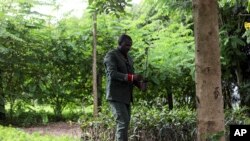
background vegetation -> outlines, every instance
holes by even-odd
[[[17,129],[10,127],[6,127],[0,126],[0,140],[3,141],[28,141],[26,140],[33,141],[38,141],[36,140],[45,141],[76,141],[76,139],[73,139],[69,137],[64,136],[60,137],[57,137],[45,135],[43,136],[38,133],[29,134],[25,133],[19,129]]]
[[[46,124],[53,121],[70,120],[83,123],[83,138],[102,138],[102,140],[108,140],[113,138],[114,124],[103,96],[105,91],[105,76],[102,62],[104,56],[107,51],[117,46],[117,38],[120,34],[125,32],[133,37],[133,48],[131,53],[134,58],[135,66],[137,73],[143,74],[149,82],[147,92],[141,92],[136,90],[134,94],[135,100],[133,107],[133,116],[130,130],[131,140],[148,139],[157,140],[194,140],[196,129],[195,105],[194,58],[194,41],[192,11],[192,0],[145,0],[139,4],[131,6],[129,0],[124,6],[111,4],[111,8],[107,6],[102,9],[100,7],[105,4],[110,6],[108,0],[92,3],[81,18],[73,17],[68,14],[56,22],[53,21],[53,17],[32,11],[31,8],[38,5],[47,5],[56,6],[53,1],[44,2],[35,0],[14,0],[10,1],[0,1],[0,103],[1,123],[6,124],[12,124],[22,126],[26,126],[34,124]],[[250,32],[244,28],[244,22],[250,20],[249,15],[250,5],[249,1],[227,0],[219,0],[220,41],[222,70],[222,79],[223,93],[226,112],[235,114],[226,115],[226,126],[233,123],[244,124],[249,124],[250,109],[250,79],[249,75],[250,67]],[[99,99],[102,103],[99,119],[92,118],[92,107],[93,103],[92,92],[92,75],[91,71],[92,61],[92,14],[94,8],[99,8],[97,19],[97,61],[98,91]]]

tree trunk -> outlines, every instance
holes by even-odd
[[[232,100],[230,89],[230,84],[226,82],[224,82],[222,86],[222,92],[224,99],[224,109],[228,108],[231,109],[232,109],[232,105],[231,98]]]
[[[93,94],[94,104],[93,113],[94,117],[97,117],[98,115],[98,102],[97,87],[97,73],[96,69],[97,67],[96,54],[97,38],[97,14],[95,11],[93,14],[93,64],[92,68],[93,76]]]
[[[167,96],[169,108],[170,112],[173,108],[173,100],[172,87],[171,86],[167,86]]]
[[[236,77],[237,79],[237,83],[239,87],[240,87],[243,79],[241,67],[240,69],[240,66],[238,61],[237,64],[235,71]]]
[[[5,99],[3,91],[3,84],[2,80],[3,82],[2,77],[2,72],[0,69],[0,124],[2,120],[3,122],[6,118],[5,103]]]
[[[197,141],[205,141],[211,139],[212,135],[217,134],[222,136],[217,140],[223,141],[225,140],[224,133],[225,129],[224,124],[224,118],[223,99],[221,87],[221,73],[220,56],[218,28],[218,5],[217,0],[193,0],[193,6],[195,38],[195,64],[196,70],[195,74],[196,86],[196,92],[197,114]]]
[[[101,70],[100,70],[97,75],[97,86],[98,100],[98,111],[101,111],[102,101],[102,94],[103,96],[102,89],[102,74]]]

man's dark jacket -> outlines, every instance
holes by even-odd
[[[120,49],[116,49],[109,51],[106,55],[104,59],[104,63],[106,70],[107,79],[106,98],[108,100],[121,102],[126,104],[130,104],[130,102],[132,102],[133,83],[128,81],[127,78],[127,74],[133,74],[134,72],[133,63],[132,59],[128,54],[127,56],[127,60],[126,57],[118,50]]]

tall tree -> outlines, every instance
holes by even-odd
[[[93,94],[94,104],[93,113],[95,117],[98,116],[98,100],[97,77],[97,60],[96,55],[97,49],[96,51],[97,43],[97,17],[98,13],[101,14],[99,13],[113,14],[119,17],[119,13],[125,13],[125,6],[129,6],[128,2],[131,0],[122,0],[115,2],[112,0],[104,0],[100,1],[94,0],[89,0],[89,8],[92,9],[93,23],[93,61],[92,65],[93,77]]]
[[[221,141],[225,140],[223,133],[225,129],[224,124],[223,98],[222,94],[221,85],[221,71],[220,56],[219,41],[218,14],[218,4],[217,0],[193,0],[193,6],[195,38],[195,67],[196,71],[195,75],[196,87],[197,112],[197,124],[198,128],[197,133],[197,141],[205,141],[215,134],[221,134],[220,139]]]
[[[3,89],[2,84],[2,72],[0,69],[0,125],[2,120],[3,122],[5,119],[5,115],[6,117],[5,112],[6,114],[5,109],[5,98],[4,97],[2,87]]]
[[[93,112],[95,117],[99,116],[98,115],[98,101],[97,86],[97,72],[96,67],[97,69],[96,65],[97,67],[96,61],[97,63],[96,58],[96,54],[97,38],[97,14],[96,10],[93,14],[93,63],[92,67],[93,79],[93,91],[94,105]]]

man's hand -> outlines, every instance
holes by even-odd
[[[143,80],[143,76],[141,75],[134,74],[133,77],[134,82],[135,81],[139,81]]]
[[[146,91],[147,89],[147,82],[145,81],[140,81],[139,83],[139,87],[141,91]]]

